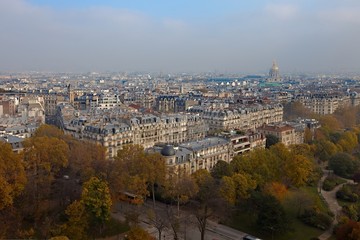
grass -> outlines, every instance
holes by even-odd
[[[261,238],[265,240],[290,240],[288,239],[297,240],[308,240],[312,238],[317,237],[325,231],[315,228],[311,227],[301,222],[297,217],[299,209],[299,203],[298,196],[307,196],[306,199],[312,199],[312,203],[316,205],[319,210],[323,212],[327,212],[329,211],[327,206],[320,198],[316,187],[302,187],[304,188],[289,191],[286,198],[283,201],[283,206],[285,210],[290,221],[289,222],[291,230],[287,233],[271,236],[271,234],[259,234],[259,230],[256,226],[256,219],[257,217],[255,213],[247,212],[240,212],[233,217],[230,222],[226,223],[229,226],[239,230],[253,235]]]
[[[334,189],[337,186],[341,184],[346,182],[347,181],[334,175],[330,175],[332,176],[329,176],[325,179],[323,184],[322,189],[326,191],[330,191]]]

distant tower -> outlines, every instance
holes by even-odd
[[[69,84],[67,88],[68,91],[69,103],[72,104],[74,103],[74,100],[75,96],[73,90],[71,89],[71,85]]]
[[[275,60],[274,59],[273,64],[269,72],[269,75],[268,82],[281,82],[282,80],[280,76],[279,69],[279,67],[277,65]]]

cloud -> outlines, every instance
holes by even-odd
[[[351,69],[358,69],[360,62],[360,50],[357,46],[360,38],[358,13],[360,9],[354,1],[347,5],[334,0],[319,0],[321,4],[314,4],[313,0],[307,0],[315,7],[307,8],[300,0],[287,3],[268,4],[268,1],[263,1],[253,9],[232,8],[227,14],[216,15],[203,13],[199,18],[179,15],[175,18],[168,11],[165,16],[152,15],[145,11],[134,10],[104,6],[59,9],[33,5],[24,0],[0,0],[0,70],[104,71],[196,71],[224,71],[253,73],[260,71],[267,72],[273,59],[276,59],[282,72],[297,70],[302,71],[319,71]]]
[[[319,13],[319,17],[325,21],[326,21],[349,24],[355,24],[359,25],[360,23],[360,17],[359,13],[360,11],[360,7],[355,7],[357,8],[341,8],[326,10],[324,10]]]
[[[271,16],[274,17],[278,18],[282,20],[286,20],[291,19],[297,16],[299,12],[299,7],[295,5],[285,4],[270,4],[265,6],[265,12]]]

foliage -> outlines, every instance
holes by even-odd
[[[357,170],[359,165],[359,162],[354,159],[353,158],[350,154],[346,153],[339,152],[330,158],[329,163],[329,168],[334,171],[334,173],[342,177],[349,178],[351,178]]]
[[[319,211],[319,210],[315,208],[311,208],[309,209],[305,209],[304,211],[299,217],[304,223],[309,225],[323,230],[327,229],[331,226],[332,220],[332,218],[328,215]]]
[[[21,156],[13,152],[10,144],[0,142],[0,211],[6,207],[8,207],[12,205],[15,199],[23,190],[27,179],[25,174],[24,167],[21,160]]]
[[[357,136],[354,132],[350,131],[346,131],[346,132],[342,134],[338,142],[337,143],[340,148],[345,152],[350,153],[356,148],[358,144],[358,140]]]
[[[272,134],[268,134],[267,136],[266,134],[266,148],[269,148],[274,145],[278,143],[279,143],[279,138],[276,136]]]
[[[359,221],[360,213],[360,207],[359,203],[354,203],[356,204],[351,204],[343,206],[342,210],[349,218],[350,219],[355,221]]]
[[[195,216],[197,220],[197,224],[201,234],[201,240],[204,240],[207,223],[207,221],[214,213],[216,211],[220,212],[225,205],[219,196],[218,186],[216,182],[209,172],[205,169],[201,169],[192,174],[192,178],[193,178],[198,188],[198,191],[195,198],[198,202],[194,204],[196,209]]]
[[[283,201],[288,191],[285,185],[279,182],[272,182],[270,183],[265,185],[264,192],[265,193],[274,197],[279,201]]]
[[[342,200],[350,202],[357,202],[359,199],[359,195],[353,191],[353,189],[348,185],[343,185],[343,187],[336,193],[336,197]]]
[[[292,102],[286,103],[284,105],[284,120],[291,120],[299,118],[312,118],[313,115],[315,115],[300,102],[298,101],[294,101],[296,102]]]
[[[177,203],[178,213],[179,215],[180,208],[180,204],[183,204],[187,202],[191,197],[195,196],[198,191],[198,187],[193,178],[187,175],[180,175],[180,176],[174,172],[172,168],[169,168],[167,180],[164,185],[162,189],[162,197],[169,198],[173,200]]]
[[[330,191],[334,189],[337,186],[341,184],[346,182],[346,181],[334,175],[327,176],[323,183],[322,188],[322,189],[326,191]]]
[[[224,176],[232,176],[233,173],[232,166],[228,163],[222,160],[219,160],[216,164],[211,170],[211,174],[213,178],[217,179],[221,179]]]
[[[277,199],[270,195],[265,195],[261,197],[260,210],[257,219],[257,224],[261,230],[265,232],[278,233],[285,232],[290,229],[289,228],[289,223],[284,209],[280,203]]]
[[[81,200],[83,203],[87,212],[88,212],[92,220],[94,220],[95,226],[98,224],[101,224],[100,229],[100,233],[102,227],[105,222],[109,220],[112,202],[107,182],[99,179],[93,176],[89,181],[85,182],[83,186],[83,191],[81,196]]]
[[[307,184],[313,175],[315,168],[312,158],[305,156],[310,153],[305,152],[300,154],[300,150],[295,148],[290,150],[280,143],[275,145],[274,145],[269,149],[260,149],[249,153],[245,156],[236,156],[231,163],[235,173],[248,174],[256,183],[262,189],[266,183],[275,181],[283,183],[286,186],[292,186],[299,187]]]
[[[88,238],[87,233],[89,217],[87,214],[84,204],[80,201],[75,201],[70,205],[68,206],[65,212],[68,218],[67,222],[62,226],[62,231],[65,235],[71,239],[79,239],[79,240]]]
[[[344,223],[339,225],[336,229],[335,231],[336,239],[339,240],[344,240],[342,239],[351,240],[356,240],[360,239],[360,223],[350,220],[349,220]]]
[[[160,185],[165,182],[166,170],[165,160],[159,153],[145,153],[143,147],[139,145],[128,145],[119,151],[111,166],[110,174],[109,178],[113,196],[115,196],[120,191],[128,191],[144,198],[150,194],[148,188],[150,188],[152,193],[153,199],[155,204],[155,183]]]
[[[332,142],[328,140],[322,139],[316,142],[315,156],[319,159],[323,161],[326,161],[330,159],[330,157],[331,157],[338,152],[338,149],[336,145]]]
[[[131,228],[129,232],[127,232],[125,239],[126,240],[155,240],[155,238],[151,236],[148,232],[143,229],[139,227],[133,227],[135,228]]]

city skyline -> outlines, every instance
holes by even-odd
[[[136,1],[72,1],[15,0],[2,0],[0,4],[0,29],[3,33],[0,37],[0,71],[71,71],[75,72],[88,71],[133,71],[198,72],[217,71],[222,72],[267,73],[273,59],[277,60],[281,72],[359,72],[360,51],[356,44],[360,39],[360,34],[357,30],[360,24],[360,2],[354,0],[340,1],[331,0],[309,1],[235,1],[231,0],[221,1],[154,1],[150,2]]]

